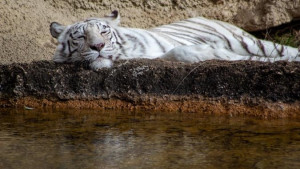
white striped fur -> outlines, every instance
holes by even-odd
[[[299,51],[295,48],[278,44],[268,41],[257,39],[248,33],[237,27],[228,23],[216,20],[212,20],[201,17],[193,18],[178,22],[146,30],[144,29],[119,27],[118,25],[120,18],[117,11],[113,11],[110,15],[103,18],[93,18],[67,26],[63,26],[55,22],[51,24],[50,29],[51,35],[58,39],[59,44],[54,57],[54,61],[59,62],[73,62],[77,60],[89,60],[91,68],[96,70],[105,67],[111,67],[114,60],[123,59],[146,58],[152,59],[156,58],[160,58],[173,61],[180,61],[193,63],[201,61],[214,59],[229,60],[247,60],[270,61],[270,62],[282,60],[291,61],[300,61]]]

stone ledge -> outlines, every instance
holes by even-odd
[[[56,64],[50,61],[41,61],[28,64],[0,65],[0,107],[15,107],[30,106],[34,107],[69,108],[118,109],[150,110],[169,111],[196,112],[207,114],[250,115],[261,117],[292,117],[300,115],[300,63],[294,62],[284,62],[268,63],[245,61],[228,62],[224,61],[209,61],[193,64],[176,63],[158,60],[133,60],[129,61],[119,61],[112,69],[103,69],[99,71],[93,71],[89,69],[86,63],[66,64]]]

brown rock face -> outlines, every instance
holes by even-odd
[[[199,1],[187,0],[183,1],[175,0],[129,0],[125,1],[113,0],[95,0],[91,1],[81,0],[46,0],[42,1],[30,0],[25,1],[9,0],[1,0],[0,3],[0,62],[4,64],[16,62],[29,62],[37,60],[50,60],[56,47],[55,42],[51,37],[49,31],[49,24],[53,21],[57,21],[66,24],[70,24],[79,20],[90,17],[100,17],[111,12],[111,10],[116,9],[120,11],[122,18],[122,25],[125,26],[147,28],[169,23],[175,21],[197,16],[203,16],[230,22],[235,24],[249,31],[259,30],[289,22],[294,19],[299,19],[300,15],[300,0],[226,0],[207,0]]]
[[[207,114],[248,115],[263,117],[289,117],[300,116],[300,63],[289,63],[285,62],[267,63],[244,61],[233,62],[219,61],[210,61],[194,64],[175,63],[158,60],[133,60],[118,62],[113,68],[96,71],[89,70],[87,64],[83,63],[69,64],[57,64],[47,61],[40,61],[27,64],[0,65],[0,107],[16,107],[31,106],[37,108],[77,108],[147,110],[195,112]]]

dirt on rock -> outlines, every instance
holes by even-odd
[[[275,0],[227,0],[210,0],[196,1],[188,0],[184,1],[174,0],[128,0],[124,1],[114,0],[95,0],[91,1],[81,0],[45,0],[41,1],[31,0],[1,0],[0,3],[0,63],[5,64],[17,62],[21,63],[39,60],[50,60],[55,50],[56,45],[49,32],[49,26],[51,22],[56,21],[65,24],[69,24],[90,17],[101,17],[116,9],[120,11],[122,19],[121,25],[124,26],[147,28],[169,23],[175,21],[197,16],[203,16],[230,22],[235,24],[249,31],[259,30],[289,22],[292,20],[299,19],[300,15],[300,0]]]

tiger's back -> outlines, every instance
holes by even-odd
[[[220,49],[229,51],[238,55],[247,57],[249,60],[252,56],[252,59],[258,58],[272,61],[273,60],[296,60],[298,56],[298,49],[287,46],[282,45],[268,41],[258,39],[246,32],[240,28],[228,23],[216,20],[212,20],[201,17],[196,17],[162,26],[152,29],[155,31],[159,32],[163,34],[174,41],[180,46],[209,45],[212,49],[216,50]],[[214,59],[221,58],[225,58],[221,56],[216,56]],[[190,48],[191,50],[195,50],[195,48]]]

